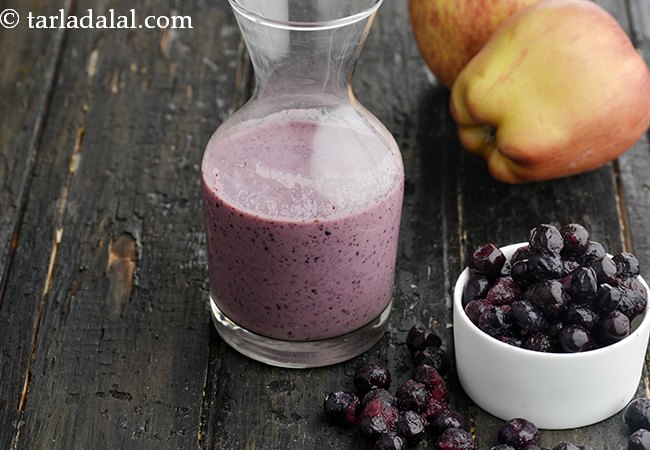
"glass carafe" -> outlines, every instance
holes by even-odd
[[[351,86],[353,70],[381,0],[229,0],[244,38],[255,72],[255,89],[251,99],[216,130],[208,144],[202,161],[202,186],[210,281],[210,306],[216,328],[225,342],[249,357],[273,365],[288,367],[313,367],[336,363],[356,356],[373,346],[385,332],[391,307],[394,274],[404,183],[403,165],[398,146],[389,131],[355,99]]]

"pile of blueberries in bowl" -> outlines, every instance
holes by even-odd
[[[639,262],[632,253],[622,252],[610,258],[601,244],[590,240],[588,231],[580,224],[569,224],[559,229],[552,225],[541,224],[531,231],[528,244],[519,246],[509,261],[498,247],[490,243],[479,245],[468,259],[470,274],[462,293],[462,305],[469,319],[485,333],[508,344],[536,351],[574,353],[607,346],[626,338],[630,333],[632,320],[646,310],[648,294],[639,278]]]
[[[467,267],[459,276],[455,286],[453,303],[455,356],[458,378],[467,395],[480,407],[495,416],[507,420],[513,417],[526,417],[544,429],[565,429],[590,425],[616,414],[632,399],[638,386],[650,333],[650,316],[648,312],[648,286],[639,274],[639,262],[632,254],[625,252],[610,256],[599,242],[592,241],[586,228],[573,222],[560,228],[543,223],[532,229],[527,242],[498,247],[491,243],[481,244],[469,255]]]

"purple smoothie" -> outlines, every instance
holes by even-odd
[[[379,316],[391,301],[403,191],[403,174],[400,154],[392,138],[337,125],[328,125],[311,121],[275,118],[250,126],[240,127],[209,142],[202,164],[202,183],[208,251],[211,296],[223,313],[240,326],[257,334],[277,339],[300,341],[332,338],[359,329]]]

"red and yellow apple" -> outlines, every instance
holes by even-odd
[[[434,74],[443,85],[450,88],[459,73],[475,54],[477,54],[500,23],[515,12],[524,7],[541,0],[409,0],[409,11],[413,32],[423,58]]]
[[[496,179],[510,183],[546,180],[588,171],[603,165],[619,156],[635,143],[650,127],[650,73],[645,62],[617,21],[602,8],[588,0],[546,0],[521,10],[502,23],[479,53],[471,60],[458,77],[452,89],[451,104],[452,113],[459,127],[459,135],[463,146],[487,160],[489,170]]]

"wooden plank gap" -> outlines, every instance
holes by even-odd
[[[59,250],[62,239],[63,233],[63,228],[57,228],[55,232],[55,239],[51,251],[48,267],[47,274],[43,291],[41,298],[41,304],[43,304],[44,298],[51,290],[53,273],[55,268]]]
[[[650,9],[645,5],[643,0],[628,0],[624,2],[626,18],[630,28],[627,32],[631,40],[637,49],[642,52],[641,46],[644,44],[644,37],[642,32],[643,28],[643,24],[650,16],[648,13]]]
[[[456,183],[456,199],[458,222],[458,228],[459,248],[460,256],[459,260],[460,264],[459,271],[465,266],[465,256],[467,240],[467,233],[464,227],[464,215],[463,198],[462,183]],[[459,164],[457,180],[460,180],[462,175],[462,169]]]
[[[18,409],[20,418],[17,425],[16,434],[13,440],[11,449],[16,450],[17,448],[23,422],[22,417],[26,406],[32,379],[32,367],[37,351],[37,346],[40,328],[45,307],[46,299],[51,288],[51,283],[63,234],[63,228],[57,228],[53,245],[50,256],[45,284],[40,297],[38,312],[37,317],[34,323],[34,330],[31,342],[31,351],[25,375],[21,397],[19,401]]]
[[[204,446],[204,438],[207,434],[208,423],[206,401],[207,403],[207,397],[209,378],[209,365],[211,350],[211,346],[207,345],[206,350],[208,364],[205,365],[205,369],[203,372],[203,386],[199,408],[197,434],[197,450],[203,450]]]
[[[613,163],[613,171],[615,186],[615,199],[620,227],[621,239],[623,246],[623,251],[632,252],[633,250],[632,240],[627,212],[625,205],[625,201],[624,188],[622,182],[619,161],[615,160]]]
[[[650,378],[647,373],[647,369],[650,365],[650,361],[649,360],[650,356],[650,352],[646,352],[645,361],[645,366],[644,373],[642,377],[642,381],[645,392],[645,396],[646,398],[650,398]]]
[[[478,435],[477,437],[476,420],[476,409],[475,407],[471,402],[468,409],[469,415],[469,431],[475,443],[476,441],[477,443]]]

